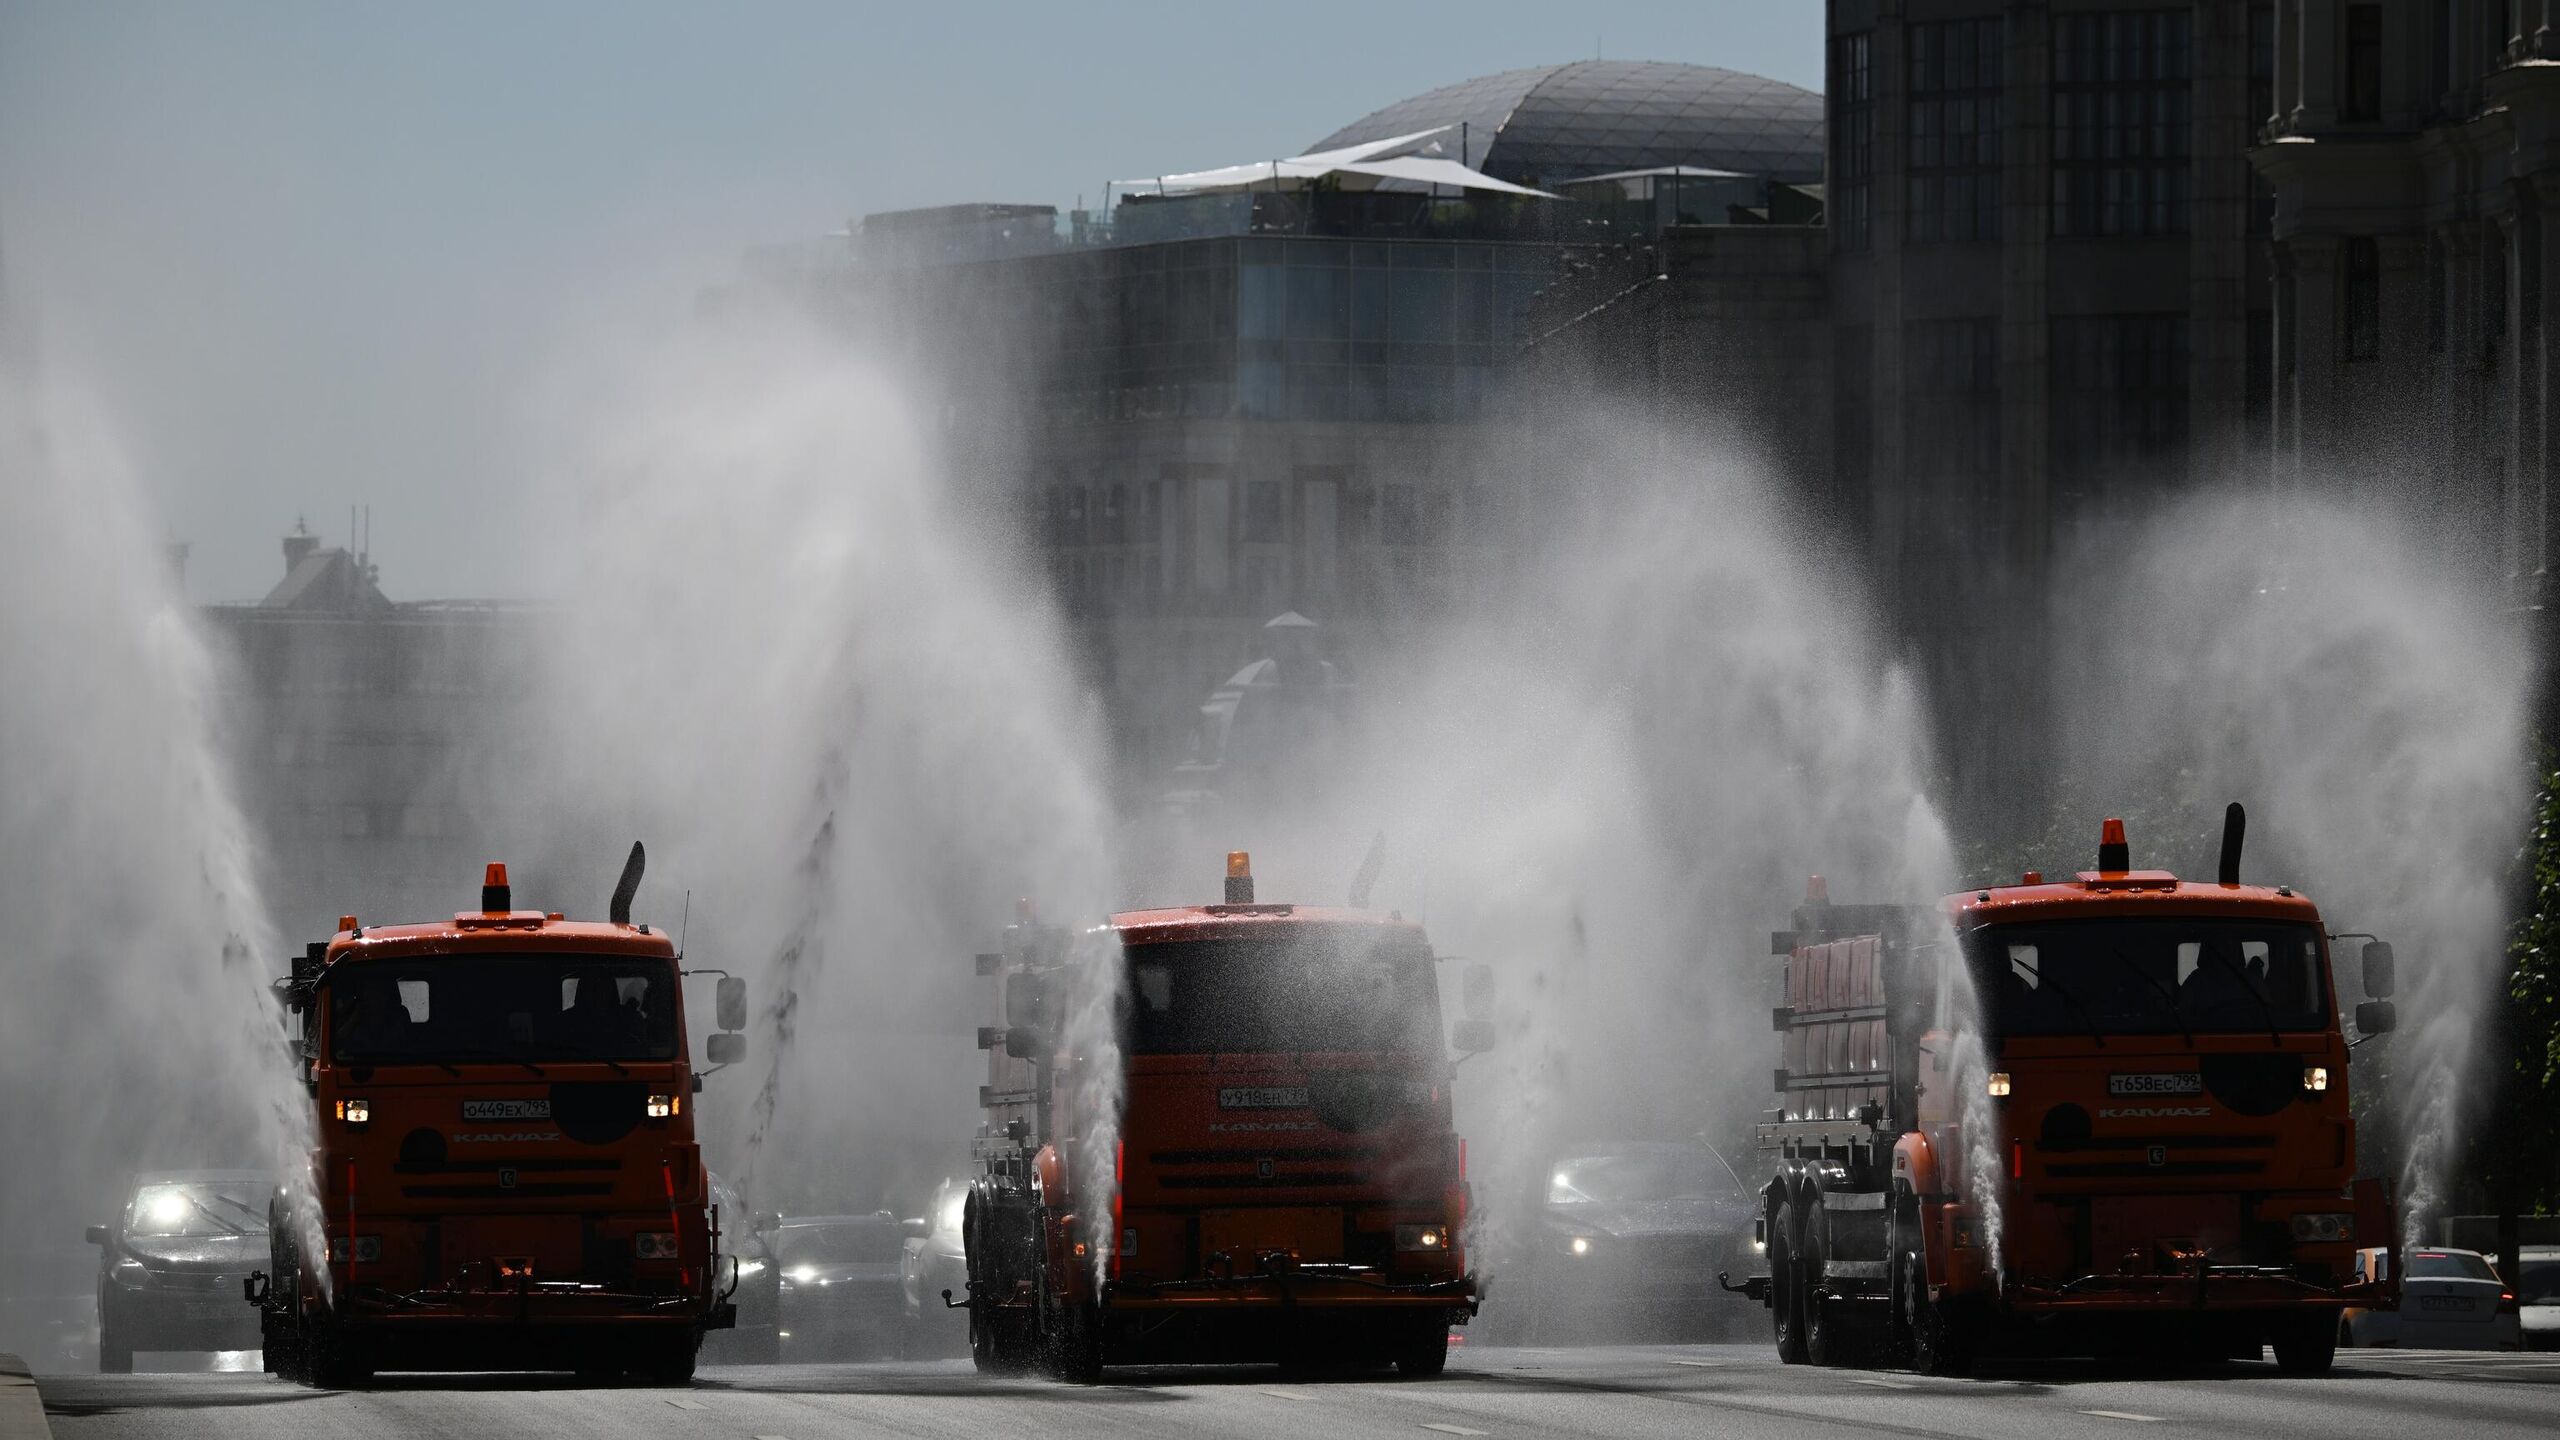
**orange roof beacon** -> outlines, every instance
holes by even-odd
[[[682,955],[671,936],[630,916],[645,857],[635,843],[603,924],[514,907],[504,865],[489,865],[477,906],[442,922],[366,927],[347,915],[331,940],[311,944],[276,988],[296,1020],[298,1058],[315,1113],[306,1202],[279,1196],[270,1268],[249,1278],[249,1299],[260,1306],[269,1369],[322,1387],[360,1383],[378,1369],[572,1369],[597,1376],[629,1371],[663,1384],[688,1381],[704,1331],[733,1324],[734,1259],[725,1252],[693,1125],[702,1072],[694,1070],[683,982]],[[745,985],[725,976],[716,985],[717,1032],[703,1038],[714,1068],[744,1057]]]
[[[1768,1273],[1727,1285],[1769,1305],[1779,1354],[1789,1363],[1905,1358],[1925,1372],[1961,1372],[1985,1349],[2074,1354],[2172,1354],[2257,1358],[2271,1345],[2279,1369],[2312,1374],[2331,1367],[2343,1307],[2391,1304],[2352,1265],[2357,1246],[2396,1244],[2383,1182],[2359,1178],[2331,945],[2360,939],[2364,1001],[2353,1015],[2362,1036],[2392,1028],[2393,955],[2387,942],[2325,931],[2318,909],[2291,888],[2239,882],[2244,813],[2232,804],[2214,884],[2132,867],[2122,822],[2105,820],[2097,869],[2049,883],[2039,874],[1949,897],[1938,908],[1831,904],[1818,882],[1772,947],[1787,959],[1776,1104],[1756,1130],[1771,1163],[1759,1236]],[[1960,985],[1976,996],[1984,1054],[1970,1067],[1956,1053]]]
[[[1228,856],[1224,903],[1125,912],[1082,934],[1040,924],[1027,908],[999,953],[979,956],[979,973],[1000,976],[1003,1024],[978,1033],[991,1058],[976,1152],[982,1166],[965,1205],[967,1297],[972,1355],[982,1372],[1041,1369],[1089,1383],[1106,1364],[1253,1361],[1324,1354],[1393,1364],[1406,1375],[1435,1375],[1478,1300],[1462,1242],[1468,1201],[1463,1144],[1452,1123],[1453,1060],[1443,1034],[1436,958],[1420,926],[1373,911],[1256,903],[1248,855]],[[1490,974],[1478,965],[1467,974],[1468,1012],[1450,1037],[1462,1057],[1492,1045]],[[1111,1034],[1084,1034],[1078,1018],[1118,1011]],[[1117,1110],[1117,1134],[1087,1134],[1108,1115]]]

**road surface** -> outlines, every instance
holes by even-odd
[[[1974,1380],[1936,1380],[1896,1371],[1824,1370],[1776,1365],[1765,1346],[1632,1346],[1583,1349],[1463,1348],[1440,1380],[1404,1383],[1387,1376],[1289,1375],[1273,1370],[1115,1372],[1098,1388],[977,1377],[964,1361],[775,1367],[706,1367],[690,1389],[588,1388],[562,1378],[390,1376],[366,1392],[314,1392],[252,1372],[37,1377],[57,1440],[134,1440],[168,1435],[293,1440],[335,1436],[554,1437],[819,1440],[834,1436],[987,1437],[991,1435],[1325,1437],[1724,1437],[1747,1440],[1889,1435],[1974,1440],[2127,1440],[2144,1432],[2296,1437],[2551,1436],[2560,1410],[2560,1354],[2358,1353],[2342,1357],[2337,1374],[2317,1379],[2279,1378],[2267,1364],[2169,1372],[2055,1363],[2014,1366]]]

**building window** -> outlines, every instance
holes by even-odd
[[[1285,526],[1284,489],[1278,481],[1250,481],[1245,485],[1244,538],[1249,543],[1280,543],[1286,540]]]
[[[2378,244],[2373,237],[2352,237],[2345,242],[2342,267],[2343,291],[2342,359],[2351,363],[2376,361],[2380,354],[2380,268]]]
[[[2004,21],[1991,18],[1914,24],[1908,30],[1910,51],[1908,239],[1914,242],[1995,240],[1999,237]]]
[[[2056,317],[2052,322],[2052,441],[2055,471],[2068,488],[2089,499],[2136,484],[2147,488],[2182,475],[2188,439],[2188,330],[2184,313]]]
[[[1130,519],[1127,485],[1114,483],[1103,491],[1097,539],[1111,543],[1125,542],[1129,537]]]
[[[2353,3],[2346,9],[2342,119],[2352,123],[2373,123],[2382,119],[2382,83],[2383,7],[2377,3]]]
[[[1908,323],[1903,327],[1905,388],[1904,453],[1931,496],[1959,505],[1986,505],[1997,499],[2001,459],[2000,352],[1998,319],[1983,317]]]
[[[2105,14],[2063,15],[2054,17],[2053,152],[2053,234],[2065,237],[2182,235],[2189,229],[2189,190],[2192,18],[2187,11],[2156,10]]]
[[[1865,252],[1870,240],[1870,184],[1872,173],[1873,96],[1869,33],[1861,32],[1837,37],[1832,41],[1833,105],[1832,151],[1828,203],[1835,247],[1840,252]]]
[[[1874,330],[1871,324],[1839,327],[1833,335],[1834,407],[1833,419],[1835,520],[1854,535],[1866,534],[1872,508]]]

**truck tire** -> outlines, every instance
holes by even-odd
[[[644,1384],[666,1387],[690,1386],[698,1364],[701,1336],[700,1331],[688,1330],[678,1336],[657,1339],[649,1348],[637,1371]]]
[[[1441,1375],[1445,1371],[1449,1349],[1449,1323],[1445,1316],[1431,1314],[1400,1340],[1393,1353],[1393,1362],[1400,1377],[1407,1380],[1426,1379]]]
[[[1947,1306],[1930,1298],[1924,1260],[1916,1249],[1906,1254],[1903,1291],[1909,1308],[1907,1323],[1911,1332],[1912,1368],[1921,1374],[1953,1376],[1969,1373],[1974,1362],[1971,1329],[1962,1317],[1951,1314]]]
[[[2279,1324],[2271,1338],[2277,1369],[2284,1374],[2305,1375],[2326,1374],[2333,1368],[2339,1336],[2325,1315],[2314,1314],[2289,1319]]]
[[[1788,1364],[1806,1364],[1807,1350],[1803,1311],[1806,1297],[1801,1263],[1797,1254],[1798,1211],[1792,1202],[1779,1204],[1769,1222],[1768,1256],[1771,1279],[1771,1310],[1774,1340],[1781,1362]]]

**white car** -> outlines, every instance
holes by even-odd
[[[2348,1309],[2341,1315],[2339,1346],[2511,1350],[2523,1346],[2515,1291],[2500,1280],[2492,1264],[2477,1251],[2431,1247],[2404,1251],[2398,1309]],[[2388,1251],[2378,1247],[2358,1250],[2352,1277],[2357,1282],[2388,1279]]]
[[[2517,1288],[2523,1342],[2527,1348],[2537,1350],[2560,1349],[2560,1247],[2527,1247],[2521,1251],[2521,1277]]]

